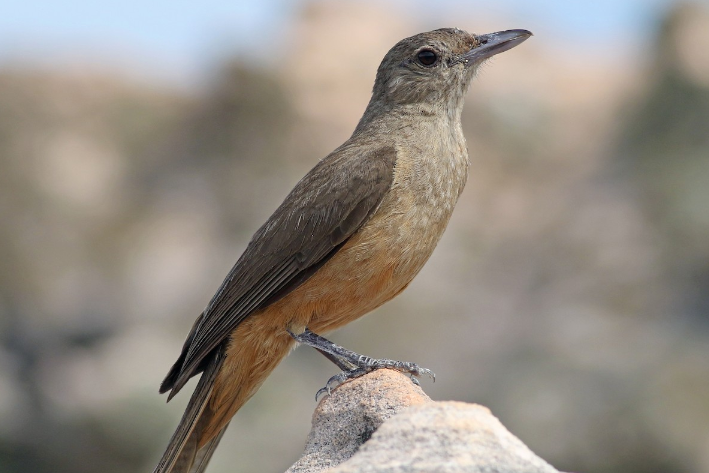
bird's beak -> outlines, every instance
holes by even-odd
[[[529,30],[515,29],[475,36],[480,43],[476,47],[461,56],[460,59],[467,66],[478,63],[495,55],[513,48],[528,39],[532,34]]]

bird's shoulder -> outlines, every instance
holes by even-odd
[[[337,240],[337,228],[343,225],[348,228],[348,219],[359,220],[355,223],[362,224],[360,212],[370,213],[391,186],[397,159],[397,148],[391,144],[381,145],[361,144],[355,141],[346,143],[321,160],[299,181],[277,209],[254,235],[249,246],[260,246],[265,245],[273,250],[282,248],[286,240],[296,244],[290,250],[297,248],[299,238],[320,237],[336,232],[332,236]]]

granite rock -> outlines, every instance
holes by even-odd
[[[514,436],[483,406],[458,402],[434,402],[406,376],[391,370],[379,370],[343,384],[320,402],[313,416],[313,425],[302,457],[286,473],[350,473],[359,472],[416,473],[451,472],[490,473],[559,473],[553,467],[530,451],[521,441]]]

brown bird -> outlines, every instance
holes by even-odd
[[[171,399],[192,376],[203,373],[155,473],[202,473],[232,417],[298,341],[316,348],[344,371],[327,382],[326,391],[333,384],[385,366],[416,376],[433,373],[412,363],[372,359],[344,349],[316,334],[332,331],[373,310],[404,290],[428,259],[442,235],[468,176],[468,153],[460,122],[465,93],[481,62],[526,40],[532,34],[525,30],[512,30],[477,36],[458,29],[441,29],[409,37],[396,44],[385,56],[377,72],[372,97],[352,136],[305,175],[255,235],[189,333],[180,355],[159,389]]]

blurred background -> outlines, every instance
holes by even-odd
[[[422,385],[434,399],[484,403],[533,450],[564,472],[709,473],[709,4],[666,0],[435,2],[308,1],[98,2],[68,1],[5,3],[0,21],[0,473],[151,472],[182,413],[194,383],[169,404],[156,392],[190,327],[258,227],[306,171],[349,136],[366,105],[379,61],[396,40],[426,30],[452,25],[480,33],[520,27],[534,31],[534,38],[485,65],[469,94],[463,120],[472,162],[470,177],[447,232],[427,266],[404,294],[378,311],[332,335],[333,340],[367,355],[415,361],[436,371],[439,381]],[[209,469],[210,473],[283,471],[299,456],[309,430],[315,392],[337,370],[323,356],[301,347],[282,364],[231,425]]]

